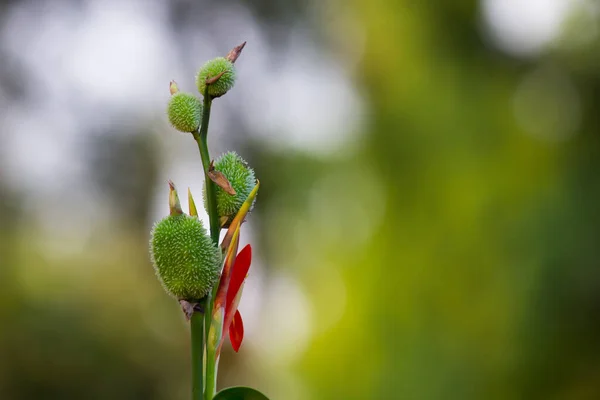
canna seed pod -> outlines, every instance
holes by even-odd
[[[198,72],[196,79],[197,88],[204,97],[208,79],[209,81],[214,78],[214,82],[210,82],[208,85],[208,95],[213,98],[219,97],[225,94],[234,86],[236,75],[233,63],[224,57],[219,57],[205,63]]]
[[[236,152],[227,152],[220,156],[214,163],[214,169],[222,173],[235,191],[235,195],[231,195],[219,186],[215,185],[216,189],[217,209],[219,216],[223,220],[222,228],[227,228],[250,193],[256,184],[256,180],[254,172],[242,158]],[[206,181],[203,192],[205,209],[208,210],[206,196]]]
[[[171,96],[167,109],[167,115],[172,126],[176,129],[182,132],[187,132],[191,133],[196,131],[200,126],[203,107],[202,103],[198,98],[191,94],[182,92],[177,92]]]
[[[165,289],[169,294],[180,300],[197,301],[204,297],[216,283],[219,277],[221,265],[221,253],[217,246],[213,243],[202,223],[197,217],[188,216],[182,212],[177,194],[171,183],[170,200],[171,214],[154,225],[151,234],[150,249],[152,262],[157,276]]]

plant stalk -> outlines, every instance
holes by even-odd
[[[212,241],[218,246],[220,231],[220,226],[217,208],[216,191],[216,184],[209,178],[208,173],[211,161],[208,149],[207,138],[212,100],[205,92],[204,101],[204,105],[201,128],[197,134],[194,134],[194,138],[197,142],[202,161],[205,178],[207,204],[210,228],[210,233]]]
[[[193,134],[197,143],[203,165],[206,191],[207,212],[209,217],[210,233],[213,243],[218,247],[221,228],[217,209],[216,188],[215,184],[208,175],[211,160],[208,149],[207,137],[212,100],[208,93],[208,84],[204,96],[204,104],[202,122],[199,132]],[[204,305],[205,315],[205,332],[204,342],[206,346],[206,374],[204,394],[204,400],[212,400],[216,391],[216,359],[215,361],[216,350],[209,344],[212,342],[210,337],[213,307],[214,290],[209,292],[205,299]]]
[[[190,323],[191,325],[191,347],[192,369],[192,400],[203,400],[203,395],[204,373],[203,367],[204,358],[204,315],[196,310],[192,315]]]
[[[216,345],[213,344],[212,346],[207,346],[206,351],[207,358],[206,379],[205,396],[204,400],[212,400],[216,393],[218,361],[216,358]]]

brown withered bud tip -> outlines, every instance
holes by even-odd
[[[215,170],[214,165],[214,160],[212,160],[209,167],[207,174],[212,181],[220,187],[228,194],[233,196],[236,195],[236,191],[228,180],[222,172]]]
[[[168,184],[171,190],[175,190],[175,186],[172,180],[169,179],[168,182]]]
[[[171,96],[172,95],[176,94],[179,90],[177,84],[173,79],[170,83],[169,88]]]
[[[246,44],[245,40],[243,43],[238,46],[234,47],[227,55],[225,58],[229,60],[231,63],[235,63],[237,59],[240,55],[242,51]]]
[[[208,77],[205,82],[206,82],[207,85],[210,85],[214,83],[224,75],[224,74],[229,71],[225,70],[227,71],[223,71],[217,75],[213,77]]]
[[[195,305],[194,303],[191,303],[185,300],[179,300],[182,310],[185,316],[187,321],[191,321],[190,320],[193,314]]]

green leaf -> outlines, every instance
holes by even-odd
[[[269,400],[265,395],[258,391],[252,388],[238,386],[240,387],[233,387],[227,388],[217,393],[213,400]]]

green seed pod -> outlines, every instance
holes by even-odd
[[[216,283],[219,277],[221,262],[220,250],[213,243],[200,219],[183,214],[171,215],[156,223],[152,231],[150,244],[152,260],[156,274],[167,292],[178,299],[192,301],[202,299]]]
[[[222,220],[222,228],[227,228],[250,193],[256,184],[256,180],[254,172],[240,156],[234,152],[227,152],[220,156],[214,163],[214,169],[222,173],[235,191],[235,195],[231,195],[218,185],[216,187],[217,209],[219,216]],[[206,198],[206,182],[204,185],[204,205],[206,210],[208,210]]]
[[[199,92],[204,96],[207,83],[206,80],[214,79],[216,80],[208,85],[208,92],[209,96],[214,98],[219,97],[225,94],[234,86],[236,76],[233,63],[224,57],[219,57],[205,63],[201,68],[196,77],[196,82]]]
[[[191,94],[182,92],[176,92],[170,99],[167,110],[168,117],[170,122],[174,128],[182,132],[194,132],[198,129],[200,125],[203,107],[202,103],[198,98]]]

